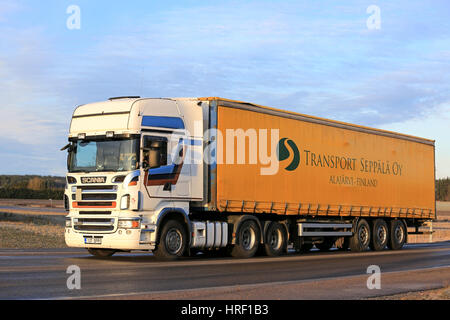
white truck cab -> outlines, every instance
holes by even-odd
[[[191,201],[203,202],[203,161],[192,161],[192,158],[203,159],[203,105],[209,102],[188,98],[166,99],[142,99],[138,97],[110,98],[104,102],[88,104],[77,107],[73,114],[69,134],[69,143],[64,149],[68,149],[68,161],[67,185],[65,192],[65,207],[69,213],[66,220],[65,242],[68,246],[87,248],[89,252],[97,256],[108,256],[119,250],[154,250],[156,246],[158,227],[169,212],[173,220],[184,226],[181,231],[176,227],[166,231],[163,256],[178,256],[184,251],[190,237],[189,205]]]

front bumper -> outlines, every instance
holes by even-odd
[[[81,248],[99,248],[125,250],[153,250],[155,247],[154,239],[156,234],[156,228],[140,229],[119,229],[112,233],[97,233],[78,232],[71,228],[65,228],[65,241],[67,246]],[[85,237],[92,238],[101,239],[101,244],[95,243],[85,243]]]

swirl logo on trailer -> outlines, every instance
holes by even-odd
[[[279,161],[284,161],[288,159],[289,163],[285,168],[285,170],[290,171],[294,171],[299,166],[300,162],[300,153],[297,146],[293,140],[286,138],[282,138],[279,142],[277,148],[277,156]]]

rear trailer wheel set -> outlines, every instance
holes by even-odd
[[[288,228],[289,223],[277,221],[261,221],[253,216],[249,216],[234,223],[218,222],[193,222],[192,234],[190,238],[187,226],[181,221],[168,219],[161,227],[158,242],[153,252],[155,258],[163,260],[175,260],[183,256],[194,255],[199,252],[207,253],[214,252],[219,256],[227,254],[237,258],[249,258],[261,254],[274,257],[287,253],[288,244],[292,243],[296,253],[308,253],[314,246],[321,251],[327,251],[334,247],[341,251],[363,252],[368,250],[379,251],[387,249],[400,250],[407,241],[407,228],[405,222],[400,219],[372,219],[358,218],[351,223],[323,222],[293,222],[294,227]],[[89,253],[97,257],[105,258],[113,255],[117,250],[109,249],[88,248]]]

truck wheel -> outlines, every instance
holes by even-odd
[[[387,244],[390,249],[394,250],[398,250],[402,248],[406,241],[407,230],[404,224],[401,220],[391,220],[390,225],[389,232],[390,238]]]
[[[160,237],[159,242],[156,248],[153,253],[157,259],[166,260],[175,260],[183,256],[186,249],[187,243],[187,235],[185,229],[181,223],[175,220],[168,220],[163,226]]]
[[[238,229],[236,243],[231,250],[231,256],[238,258],[249,258],[253,256],[256,252],[259,246],[260,238],[260,231],[258,226],[255,221],[251,220],[246,220],[240,225]]]
[[[104,258],[112,256],[115,252],[116,254],[116,250],[108,249],[94,249],[88,248],[90,249],[87,249],[90,254],[94,256]]]
[[[280,223],[276,222],[272,222],[269,226],[267,230],[266,237],[264,245],[264,249],[267,256],[278,256],[282,254],[285,248],[286,242],[286,237],[285,232],[283,227]]]
[[[368,250],[371,239],[371,236],[370,227],[368,223],[365,219],[360,219],[357,224],[355,232],[351,238],[350,239],[350,244],[349,244],[351,251],[356,252],[360,252]]]
[[[383,219],[377,219],[373,222],[372,233],[372,237],[370,245],[371,250],[379,251],[384,250],[388,243],[389,235],[389,231],[388,227],[386,223]]]

